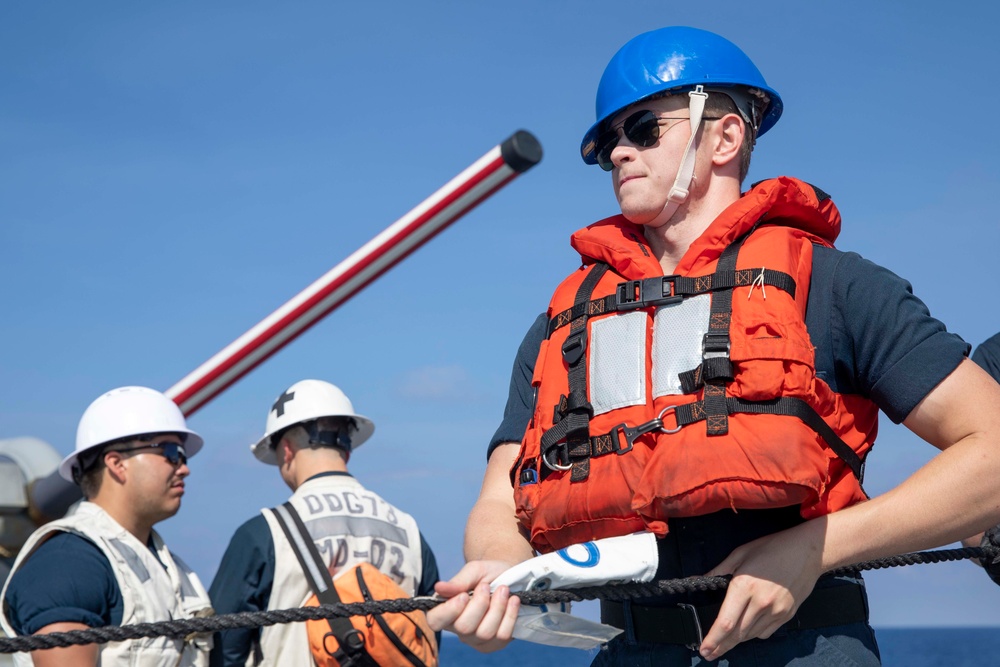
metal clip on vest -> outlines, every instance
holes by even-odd
[[[619,456],[632,450],[634,441],[642,435],[662,428],[662,421],[658,418],[634,427],[629,427],[624,423],[616,425],[611,432],[615,434],[620,433],[624,438],[627,444],[627,447],[620,447],[616,452]]]
[[[568,459],[568,447],[564,441],[552,446],[542,452],[540,457],[544,464],[552,471],[567,471],[573,468],[572,463],[563,464],[559,463],[559,458]],[[549,457],[554,450],[556,454],[555,460],[550,460]]]
[[[645,434],[656,431],[666,434],[671,434],[679,432],[683,426],[679,425],[671,430],[664,427],[663,418],[667,413],[676,411],[677,406],[672,405],[664,408],[656,418],[635,427],[629,427],[624,423],[619,424],[611,429],[611,434],[621,433],[625,438],[627,446],[616,450],[615,453],[619,455],[625,454],[631,450],[636,439]]]

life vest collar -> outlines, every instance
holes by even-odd
[[[780,219],[782,223],[812,235],[816,241],[831,245],[840,233],[841,217],[836,206],[826,193],[799,179],[784,176],[759,182],[721,213],[691,245],[677,267],[679,273],[688,273],[716,260],[723,249],[745,234],[757,224]],[[631,223],[623,215],[616,215],[599,221],[573,234],[570,243],[581,255],[585,264],[601,261],[607,263],[619,274],[632,280],[664,274],[644,236],[642,226]]]

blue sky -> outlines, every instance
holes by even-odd
[[[673,23],[714,30],[741,45],[784,99],[785,116],[758,144],[748,182],[780,174],[799,176],[831,193],[845,219],[839,244],[906,276],[934,314],[974,346],[1000,329],[994,281],[1000,227],[993,209],[1000,184],[1000,134],[990,116],[1000,104],[1000,51],[993,32],[1000,19],[996,3],[862,2],[673,3],[631,0],[456,2],[2,3],[0,16],[0,301],[5,317],[0,358],[0,438],[35,435],[65,454],[72,449],[77,420],[91,400],[110,387],[141,383],[164,391],[393,222],[518,128],[532,131],[544,146],[545,159],[194,415],[189,424],[204,436],[180,515],[160,525],[169,543],[210,582],[231,532],[260,508],[281,503],[288,493],[274,469],[256,462],[247,446],[261,435],[270,403],[287,385],[310,376],[337,383],[376,424],[375,437],[352,458],[352,473],[418,518],[446,576],[460,568],[464,519],[479,490],[487,442],[502,415],[513,352],[558,280],[578,264],[567,238],[577,228],[617,211],[608,176],[578,159],[579,141],[593,119],[596,84],[610,56],[634,34]],[[972,565],[917,566],[869,576],[875,625],[1000,625],[1000,592]],[[875,495],[900,482],[935,451],[885,419],[867,470],[867,490]]]

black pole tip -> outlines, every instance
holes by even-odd
[[[541,160],[543,153],[541,145],[535,136],[526,130],[518,130],[501,144],[500,148],[503,160],[510,168],[520,173],[528,170]]]

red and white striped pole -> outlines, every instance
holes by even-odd
[[[427,199],[326,274],[165,392],[189,416],[416,249],[513,179],[539,162],[542,156],[541,146],[534,136],[522,129],[495,147]],[[29,490],[31,511],[42,517],[59,518],[80,496],[79,487],[63,479],[55,471],[47,477],[36,481]]]
[[[542,155],[541,145],[531,133],[520,130],[495,147],[440,189],[369,242],[168,390],[166,394],[178,404],[185,415],[189,416],[328,314],[445,228],[519,175],[539,162]]]

